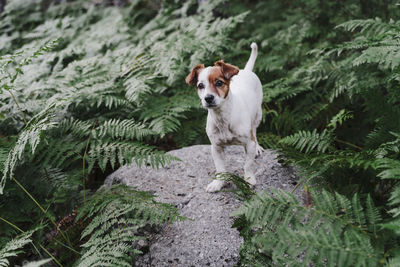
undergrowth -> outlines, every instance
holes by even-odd
[[[247,266],[285,265],[290,266],[385,266],[398,266],[400,262],[399,250],[400,220],[400,157],[399,54],[400,14],[397,6],[389,1],[364,0],[326,1],[130,1],[29,1],[8,1],[1,15],[0,34],[0,220],[0,265],[20,264],[24,258],[35,262],[31,265],[48,264],[48,259],[59,265],[105,265],[120,262],[131,265],[139,252],[135,247],[141,228],[149,224],[160,224],[182,219],[172,207],[155,202],[148,194],[119,186],[97,191],[108,173],[124,164],[150,165],[158,169],[176,159],[163,151],[208,141],[204,130],[206,111],[201,108],[195,91],[185,87],[184,79],[192,67],[199,63],[210,65],[221,58],[242,68],[248,58],[250,42],[259,43],[259,55],[254,69],[264,85],[263,120],[258,130],[258,140],[264,147],[278,150],[280,162],[297,165],[300,178],[298,190],[304,187],[309,201],[302,203],[291,193],[277,191],[254,194],[247,185],[237,181],[239,198],[247,199],[237,213],[235,224],[244,238],[240,264]],[[230,175],[227,179],[240,181]]]
[[[235,213],[238,217],[234,224],[239,230],[245,241],[241,251],[241,265],[248,266],[288,265],[294,266],[399,266],[400,230],[398,207],[399,199],[400,142],[399,69],[398,53],[400,48],[397,40],[400,30],[398,19],[398,9],[389,4],[381,6],[373,1],[358,4],[349,1],[348,9],[342,4],[330,2],[311,2],[293,4],[298,8],[305,8],[314,5],[313,14],[305,12],[305,16],[288,28],[284,28],[271,35],[260,33],[260,38],[270,53],[257,64],[259,71],[265,61],[269,80],[264,82],[264,119],[258,140],[266,147],[278,150],[280,162],[297,165],[300,178],[297,190],[302,187],[307,200],[303,204],[294,194],[280,191],[266,192],[252,197]],[[353,19],[358,16],[370,16],[363,5],[376,4],[375,19]],[[297,18],[298,13],[287,14],[289,20]],[[284,43],[277,47],[277,41]],[[286,55],[278,57],[282,52]]]
[[[227,45],[230,33],[246,14],[216,19],[212,12],[218,2],[200,5],[190,2],[184,4],[166,3],[160,5],[146,1],[126,2],[110,5],[105,2],[96,4],[81,0],[68,2],[37,1],[33,2],[13,1],[7,4],[2,14],[1,37],[8,44],[1,47],[0,135],[2,139],[0,153],[1,170],[0,191],[3,195],[0,203],[1,217],[23,230],[41,226],[32,237],[36,245],[41,244],[59,256],[55,263],[59,265],[100,266],[124,263],[129,266],[140,252],[132,247],[138,237],[131,232],[146,225],[159,224],[180,218],[172,207],[154,202],[149,195],[124,189],[106,195],[95,191],[111,171],[125,164],[148,165],[158,169],[178,158],[165,153],[161,148],[169,149],[205,140],[197,124],[182,124],[190,114],[205,114],[192,90],[188,90],[182,81],[193,64],[207,57],[210,62],[218,57]],[[2,246],[18,233],[17,228],[6,225],[0,236]],[[25,249],[19,258],[35,259],[43,257],[43,248],[37,250]],[[80,215],[86,213],[91,222],[73,216],[76,206]],[[3,254],[4,261],[16,254]],[[72,227],[64,226],[70,220],[75,221]],[[181,128],[185,128],[185,135],[177,134]],[[196,115],[201,122],[204,116]],[[206,37],[210,43],[201,42]],[[96,210],[100,205],[104,210]]]

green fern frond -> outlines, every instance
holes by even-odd
[[[88,203],[80,210],[76,219],[90,218],[90,222],[81,234],[81,239],[88,238],[88,240],[82,245],[84,252],[77,266],[104,266],[106,265],[131,266],[133,259],[142,252],[132,248],[133,243],[144,238],[138,235],[138,230],[147,225],[159,225],[166,222],[171,222],[184,220],[184,217],[179,216],[178,211],[172,206],[154,201],[154,197],[145,192],[137,191],[124,185],[115,185],[100,191],[93,195]]]
[[[19,135],[18,139],[15,145],[11,150],[8,155],[7,159],[4,165],[3,175],[0,182],[0,194],[2,194],[5,184],[7,178],[12,176],[16,165],[18,161],[22,159],[25,150],[28,144],[30,145],[31,149],[31,154],[34,154],[42,136],[42,132],[50,129],[57,124],[51,120],[52,113],[57,106],[62,104],[60,103],[50,105],[38,114],[31,119],[27,124],[24,129]]]
[[[280,140],[281,144],[292,146],[297,149],[306,153],[309,153],[315,150],[316,152],[323,153],[326,151],[333,141],[333,137],[331,132],[325,129],[322,133],[317,133],[316,128],[312,132],[308,131],[300,131],[294,135],[288,136]]]
[[[366,35],[373,36],[382,35],[382,34],[392,30],[399,30],[400,28],[400,27],[399,23],[392,20],[388,23],[383,21],[379,18],[375,18],[377,19],[364,19],[350,20],[344,23],[338,25],[336,28],[342,28],[348,31],[353,32],[357,30],[360,30],[360,32]]]
[[[52,261],[52,259],[45,259],[37,261],[35,261],[26,263],[25,265],[24,263],[24,267],[39,267],[44,265]]]
[[[150,124],[151,127],[153,131],[157,133],[162,137],[164,137],[167,133],[174,132],[178,130],[181,124],[179,118],[185,118],[183,115],[175,113],[167,113],[161,117],[153,119]]]
[[[306,92],[313,89],[309,86],[302,84],[300,86],[296,86],[296,81],[293,79],[278,79],[263,85],[263,90],[264,94],[263,99],[265,102],[269,102],[273,100],[278,101],[287,100],[293,98],[301,93]]]
[[[22,252],[21,249],[27,244],[32,242],[31,237],[34,231],[27,231],[6,243],[4,247],[0,250],[0,266],[2,266],[6,267],[10,265],[8,258],[14,257],[18,255],[18,254]]]
[[[398,160],[387,158],[377,159],[378,167],[378,168],[383,170],[377,175],[383,179],[400,179],[400,160]]]
[[[400,45],[382,45],[378,47],[369,47],[363,51],[359,57],[354,60],[353,65],[355,66],[359,66],[363,64],[376,64],[380,66],[385,69],[393,70],[399,66],[400,66],[400,61],[398,57],[400,50]]]
[[[346,120],[353,118],[353,114],[351,112],[347,111],[344,109],[342,109],[333,117],[327,126],[334,130],[336,129],[338,125],[342,125]]]
[[[248,182],[245,181],[244,177],[241,177],[237,175],[230,173],[216,173],[215,177],[212,179],[219,179],[221,180],[233,182],[237,188],[234,192],[239,199],[246,200],[250,199],[251,197],[255,195],[255,193]]]
[[[400,186],[397,186],[392,192],[389,201],[389,205],[393,208],[389,211],[392,216],[393,220],[383,225],[384,227],[392,230],[398,234],[400,234]]]
[[[147,77],[142,77],[132,76],[124,81],[124,85],[126,90],[125,96],[127,100],[131,102],[135,102],[140,103],[140,101],[138,101],[142,96],[146,94],[150,94],[154,93],[154,88],[148,83],[152,81],[152,80],[156,78],[156,76],[151,77],[145,76]]]
[[[390,231],[399,237],[400,233],[400,186],[397,184],[396,188],[392,191],[389,200],[389,205],[391,208],[388,213],[392,216],[391,219],[382,224],[381,223],[381,227]],[[389,260],[387,264],[384,266],[398,266],[399,260],[398,262],[399,258],[395,253],[394,255],[395,257]],[[398,242],[394,248],[394,249],[398,250],[399,249]]]
[[[118,141],[107,142],[104,140],[96,141],[91,142],[88,152],[87,162],[89,163],[88,170],[90,172],[96,162],[103,171],[104,171],[108,163],[114,168],[117,161],[122,167],[125,163],[129,164],[133,161],[139,166],[149,163],[154,168],[161,166],[164,166],[177,158],[164,152],[155,150],[155,148],[138,142]]]
[[[236,211],[234,215],[239,217],[238,227],[244,224],[245,219],[246,228],[241,231],[244,236],[246,251],[242,251],[246,264],[250,265],[254,262],[260,262],[280,264],[286,263],[292,266],[304,266],[309,264],[320,265],[327,264],[332,266],[337,264],[345,266],[375,266],[382,255],[382,251],[373,248],[371,241],[375,234],[371,235],[369,230],[378,231],[381,218],[379,213],[369,198],[364,209],[357,194],[351,200],[337,193],[333,195],[325,191],[318,193],[311,193],[309,207],[301,204],[294,195],[283,191],[273,190],[272,194],[267,192],[255,196]]]
[[[88,121],[82,121],[78,119],[75,119],[72,117],[60,121],[56,130],[56,133],[60,134],[72,134],[78,138],[82,138],[90,136],[91,130],[94,126]]]
[[[0,94],[2,89],[10,90],[12,86],[18,77],[25,72],[23,72],[23,67],[32,63],[34,59],[35,59],[42,55],[46,52],[50,51],[56,46],[60,39],[49,41],[44,44],[38,49],[31,54],[33,55],[28,56],[24,56],[24,51],[19,51],[12,55],[0,56],[0,73],[2,77],[0,87]],[[11,64],[12,68],[9,67]]]
[[[3,173],[4,169],[4,165],[7,160],[9,153],[12,148],[13,142],[12,138],[9,142],[8,144],[8,142],[2,143],[4,142],[0,142],[0,172]]]
[[[386,264],[383,266],[388,267],[399,267],[400,265],[400,256],[397,256],[393,258],[390,258]]]
[[[49,140],[41,145],[39,145],[38,150],[35,154],[31,159],[37,161],[39,166],[51,166],[55,168],[68,168],[76,162],[82,160],[83,156],[83,152],[85,149],[87,141],[77,141],[67,138],[61,141],[58,139],[53,139]]]
[[[102,123],[95,131],[94,137],[100,139],[106,137],[110,137],[114,139],[137,140],[141,141],[144,137],[151,136],[156,134],[156,132],[152,130],[146,125],[135,120],[128,120],[130,119],[122,120],[116,119],[112,119]]]
[[[281,137],[273,134],[271,133],[259,133],[261,134],[257,134],[257,139],[260,145],[264,147],[264,148],[277,149],[279,148],[279,142],[281,139]]]

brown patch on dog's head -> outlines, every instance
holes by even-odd
[[[211,68],[208,79],[211,87],[211,90],[217,94],[219,96],[225,98],[228,96],[229,91],[230,79],[239,72],[239,69],[235,66],[228,64],[225,63],[221,60],[216,62],[214,67]]]
[[[208,79],[209,81],[211,91],[217,94],[219,97],[226,98],[227,95],[229,91],[229,80],[226,79],[222,72],[221,68],[219,67],[212,67],[209,73]]]
[[[233,65],[225,63],[223,60],[218,60],[220,61],[215,62],[215,66],[216,66],[220,67],[225,78],[225,79],[230,80],[233,76],[238,74],[239,70],[239,68]]]
[[[185,80],[188,85],[192,85],[191,86],[196,84],[198,79],[198,76],[201,70],[205,68],[204,64],[198,64],[192,69],[191,73],[187,76]]]

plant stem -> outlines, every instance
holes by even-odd
[[[265,104],[264,102],[264,107],[268,110],[266,111],[271,111],[271,110],[266,102]]]
[[[24,231],[14,224],[7,220],[1,217],[0,216],[0,220],[1,220],[6,223],[8,224],[15,229],[22,233],[26,233]]]
[[[85,180],[86,176],[85,159],[86,159],[88,147],[92,136],[92,132],[94,129],[96,124],[94,124],[91,132],[87,141],[84,153],[82,160],[83,160],[82,167],[83,185],[83,205],[85,205],[86,201],[85,185],[86,179]]]
[[[50,252],[44,247],[40,244],[38,245],[52,258],[54,262],[55,262],[60,266],[62,267],[63,266]]]
[[[82,255],[80,252],[69,246],[61,242],[56,239],[53,239],[55,242],[64,247],[70,250],[78,255]]]
[[[339,139],[336,139],[334,140],[340,143],[345,144],[349,146],[357,149],[361,151],[363,150],[363,148],[353,144]]]
[[[24,121],[25,125],[27,125],[27,121],[25,117],[25,115],[22,110],[22,109],[19,105],[19,104],[11,90],[11,89],[9,90],[8,91],[12,97],[22,117]]]
[[[0,216],[0,220],[1,220],[9,225],[15,229],[22,233],[26,233],[24,231],[14,224],[7,220],[1,217]],[[42,256],[42,255],[35,245],[34,244],[33,242],[32,244],[35,250],[40,256],[41,258]]]
[[[291,193],[295,193],[294,192],[303,182],[304,181],[299,181],[294,187],[291,191]]]
[[[51,222],[56,228],[56,229],[58,228],[57,225],[53,219],[49,216],[45,210],[36,200],[15,178],[16,177],[11,177],[12,180],[28,195],[31,199],[39,208],[42,212]],[[61,235],[67,243],[71,245],[68,239],[64,233],[63,231],[59,230],[59,231]]]
[[[24,231],[14,224],[7,220],[1,217],[0,216],[0,220],[1,220],[9,225],[15,229],[22,233],[25,233],[25,231]],[[40,244],[39,245],[53,260],[55,262],[60,266],[62,267],[63,265],[48,251],[45,247]]]

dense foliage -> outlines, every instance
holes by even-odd
[[[203,127],[206,113],[200,106],[195,91],[186,87],[183,80],[191,68],[198,63],[211,64],[219,58],[243,68],[248,56],[250,43],[255,40],[259,45],[259,55],[254,69],[264,84],[263,121],[258,131],[258,138],[262,146],[279,150],[282,162],[296,165],[301,176],[297,189],[305,188],[305,203],[301,203],[293,194],[277,191],[257,195],[249,192],[244,184],[242,197],[249,199],[238,211],[235,224],[245,239],[241,252],[241,264],[245,266],[286,265],[290,266],[381,265],[395,266],[400,264],[400,94],[400,43],[400,12],[395,4],[389,1],[364,0],[326,1],[190,1],[183,3],[176,1],[30,1],[15,0],[7,2],[0,21],[0,182],[1,201],[0,266],[26,257],[41,266],[50,258],[59,265],[103,265],[124,261],[128,266],[139,252],[131,246],[141,237],[131,234],[145,225],[181,219],[173,208],[155,201],[148,195],[122,187],[95,191],[110,171],[134,159],[137,164],[161,167],[175,158],[165,154],[164,150],[207,141]]]

